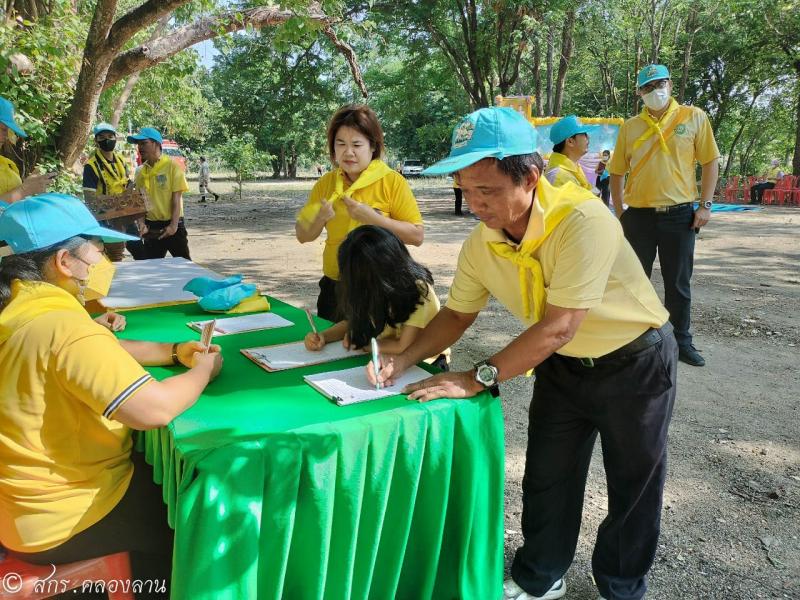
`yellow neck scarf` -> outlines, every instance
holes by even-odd
[[[533,203],[530,219],[538,221],[540,225],[537,237],[523,239],[516,249],[508,243],[498,241],[488,242],[491,250],[500,257],[511,261],[518,267],[519,283],[523,304],[524,315],[527,320],[533,312],[535,323],[542,319],[546,302],[543,272],[540,264],[533,254],[550,235],[557,226],[580,204],[589,200],[597,200],[594,194],[571,183],[555,188],[546,179],[540,178]],[[526,236],[531,233],[530,226]],[[531,307],[531,295],[533,300],[533,307]],[[530,273],[530,283],[527,277]]]
[[[562,169],[572,174],[578,182],[580,186],[587,190],[591,190],[591,186],[588,181],[582,168],[562,153],[553,152],[549,159],[547,167],[548,170],[558,168]]]
[[[93,164],[98,175],[103,181],[105,188],[105,194],[110,195],[121,195],[125,190],[128,183],[128,178],[123,160],[118,153],[114,152],[111,163],[105,159],[101,152],[96,151],[88,162]]]
[[[143,184],[146,191],[150,196],[152,190],[153,180],[160,175],[171,162],[171,160],[168,155],[162,154],[155,164],[151,166],[144,162],[141,167],[141,172]]]
[[[337,169],[335,176],[335,189],[333,194],[327,200],[333,203],[338,201],[345,196],[352,197],[352,194],[361,189],[368,187],[394,171],[379,159],[374,159],[352,184],[345,191],[344,186],[344,173],[341,168]],[[308,226],[313,222],[320,210],[320,204],[316,203],[312,205],[307,205],[302,209],[298,215],[298,219],[303,225]]]
[[[666,124],[672,115],[677,112],[679,106],[676,100],[672,98],[666,111],[658,121],[653,118],[645,106],[639,116],[648,125],[648,129],[633,143],[633,149],[635,150],[648,139],[654,135],[659,136],[659,144],[661,148],[667,155],[671,154],[666,142],[661,125],[662,123]]]

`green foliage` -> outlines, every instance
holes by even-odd
[[[24,166],[27,171],[43,157],[54,163],[53,138],[62,119],[68,110],[79,70],[88,23],[69,9],[69,2],[56,1],[52,3],[52,13],[34,23],[0,19],[0,93],[15,104],[21,125],[29,136],[26,140],[19,142],[17,149],[23,157]],[[19,72],[12,63],[12,56],[17,53],[23,54],[33,63],[33,69],[29,72]]]
[[[215,149],[227,166],[235,172],[236,181],[240,199],[242,195],[243,182],[253,178],[258,170],[263,170],[271,157],[266,153],[257,149],[255,137],[252,133],[247,132],[229,138]]]

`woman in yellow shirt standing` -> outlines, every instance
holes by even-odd
[[[35,173],[22,180],[17,166],[12,160],[0,155],[0,208],[29,196],[44,192],[47,186],[51,182],[55,175],[54,173],[42,174]],[[12,103],[0,96],[0,148],[8,141],[15,142],[13,135],[26,139],[27,135],[14,119],[14,107]]]
[[[381,160],[384,147],[383,131],[373,110],[364,105],[346,105],[335,113],[328,127],[327,140],[331,160],[338,168],[322,176],[315,185],[304,208],[299,212],[296,224],[296,238],[302,243],[316,240],[325,228],[327,232],[323,254],[323,276],[319,282],[320,292],[317,302],[317,312],[320,317],[333,321],[339,320],[341,313],[337,305],[336,286],[339,276],[337,254],[339,246],[350,231],[364,224],[385,227],[406,244],[421,245],[424,237],[422,218],[415,199],[406,180]]]
[[[102,227],[76,197],[59,194],[43,194],[15,203],[0,214],[0,239],[8,245],[0,250],[0,462],[0,544],[22,560],[38,564],[67,563],[123,551],[130,551],[134,578],[169,580],[173,535],[168,526],[160,490],[139,455],[132,456],[132,429],[143,430],[165,426],[176,416],[191,406],[222,367],[219,346],[212,346],[206,355],[200,342],[166,343],[119,340],[106,328],[94,322],[81,304],[87,290],[105,295],[115,266],[102,255],[103,243],[129,240],[133,237]],[[185,372],[156,382],[142,366],[173,365],[191,367]]]

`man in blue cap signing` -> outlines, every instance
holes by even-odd
[[[43,193],[55,176],[55,173],[40,174],[35,172],[22,180],[18,167],[12,160],[0,155],[0,209],[7,205],[33,195]],[[0,96],[0,148],[8,141],[15,143],[14,137],[26,138],[27,134],[16,122],[14,118],[14,107],[12,103]]]
[[[642,98],[644,106],[640,114],[626,121],[620,129],[613,157],[608,166],[612,199],[625,234],[649,278],[657,252],[664,284],[665,302],[679,347],[679,360],[693,366],[703,366],[706,362],[694,346],[690,327],[691,297],[691,280],[696,232],[708,222],[719,170],[718,160],[720,155],[708,117],[700,108],[679,105],[672,95],[672,84],[667,66],[653,64],[643,68],[637,76],[638,95]],[[693,204],[697,198],[695,163],[702,164],[700,204],[696,211]],[[623,202],[629,206],[623,213]]]
[[[575,115],[569,115],[559,120],[550,129],[550,139],[554,145],[545,173],[545,178],[553,185],[558,187],[566,183],[571,182],[590,191],[591,187],[582,168],[578,163],[579,159],[587,153],[589,145],[588,127],[582,124]]]
[[[438,374],[403,390],[411,399],[466,398],[487,390],[497,393],[497,384],[536,368],[536,380],[530,408],[529,435],[523,486],[522,545],[518,550],[504,592],[507,600],[561,599],[567,589],[563,577],[573,560],[580,528],[585,483],[594,444],[599,431],[608,485],[609,511],[598,532],[592,563],[594,578],[604,599],[639,600],[646,592],[645,578],[655,555],[660,528],[660,510],[666,470],[667,431],[675,397],[677,350],[667,315],[613,214],[589,191],[570,184],[557,188],[541,177],[543,161],[536,151],[536,132],[523,116],[508,108],[484,108],[465,117],[453,132],[450,156],[426,170],[425,174],[453,173],[480,222],[463,244],[447,304],[403,354],[383,356],[379,373],[370,362],[367,376],[374,382],[392,382],[411,365],[454,344],[474,321],[492,295],[522,322],[526,330],[494,354],[467,371]]]
[[[180,166],[167,155],[162,153],[162,145],[163,139],[160,132],[154,128],[143,127],[137,135],[128,136],[127,141],[137,145],[143,162],[136,172],[134,180],[137,188],[147,195],[151,205],[146,215],[145,222],[143,259],[162,258],[169,252],[172,256],[181,257],[191,260],[188,243],[188,235],[184,223],[182,194],[189,189],[184,173]]]

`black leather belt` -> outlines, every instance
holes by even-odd
[[[637,210],[648,211],[652,211],[656,213],[667,213],[681,210],[685,210],[689,208],[693,208],[694,204],[691,202],[682,203],[673,205],[654,207],[629,207],[628,211],[631,209]]]
[[[632,341],[618,349],[598,358],[578,358],[582,365],[590,368],[603,363],[621,359],[651,347],[664,339],[673,332],[673,325],[669,321],[659,329],[651,328]]]

